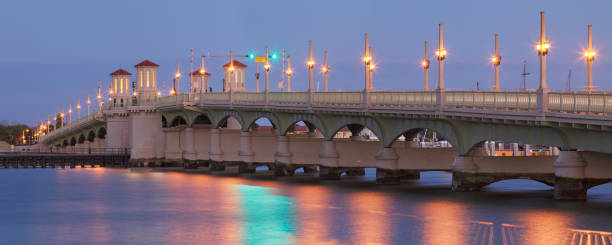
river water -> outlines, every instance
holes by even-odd
[[[316,176],[301,176],[277,178],[261,175],[246,177],[221,176],[198,173],[134,171],[122,169],[79,168],[75,169],[0,169],[0,243],[5,244],[612,244],[612,228],[612,184],[599,186],[590,190],[587,202],[564,202],[552,200],[552,188],[539,183],[525,180],[512,180],[495,183],[476,193],[455,193],[450,191],[451,175],[443,172],[425,172],[419,181],[409,181],[399,186],[378,186],[374,184],[375,171],[368,169],[366,177],[345,177],[340,181],[319,181]]]

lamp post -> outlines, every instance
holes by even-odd
[[[369,67],[372,60],[372,57],[370,56],[369,49],[369,37],[368,33],[365,33],[365,53],[363,58],[365,73],[364,72],[365,81],[364,90],[365,92],[369,92],[370,91],[369,80]]]
[[[424,43],[424,58],[421,63],[422,68],[423,66],[424,72],[424,91],[429,91],[429,72],[430,61],[428,58],[428,43],[426,40]]]
[[[438,90],[443,91],[445,90],[444,79],[444,62],[443,62],[447,54],[447,51],[444,47],[443,42],[443,24],[439,24],[439,46],[437,50],[436,51],[436,56],[439,62],[438,83],[437,91]]]
[[[373,91],[373,72],[376,66],[375,67],[374,57],[373,59],[374,55],[373,49],[370,45],[369,47],[369,54],[371,59],[369,63],[368,70],[368,81],[369,79],[368,87],[368,91]]]
[[[180,79],[181,75],[179,65],[179,60],[177,60],[177,67],[175,75],[176,83],[176,90],[175,92],[176,96],[176,100],[177,104],[179,102],[180,92]]]
[[[544,114],[547,110],[548,104],[548,91],[546,73],[546,56],[549,51],[550,47],[550,43],[546,40],[545,33],[545,13],[543,10],[540,14],[541,25],[540,32],[540,41],[536,44],[536,48],[537,52],[540,57],[540,86],[537,92],[537,109],[538,113],[541,113],[539,117],[540,119],[544,119]]]
[[[592,65],[596,54],[592,47],[592,27],[593,26],[589,25],[587,26],[588,30],[587,39],[588,44],[587,45],[587,49],[584,54],[586,60],[587,66],[587,82],[586,91],[590,91],[589,92],[594,90],[593,81]]]
[[[324,65],[322,69],[323,75],[324,73],[324,92],[328,92],[328,72],[329,70],[327,60],[327,51],[324,51]]]
[[[101,91],[101,87],[99,84],[97,97],[98,105],[98,110],[101,110],[102,108],[102,98]]]
[[[69,116],[68,122],[71,123],[72,121],[71,116],[72,112],[72,108],[70,103],[68,113],[69,113],[68,118]]]
[[[309,91],[308,89],[309,95],[308,102],[309,106],[312,104],[314,88],[313,85],[313,68],[315,64],[315,62],[313,58],[312,49],[312,40],[309,40],[309,59],[307,63],[309,71]]]
[[[546,73],[546,56],[549,51],[550,47],[550,43],[546,40],[545,33],[545,11],[540,12],[541,25],[540,32],[541,30],[540,37],[540,41],[536,44],[536,48],[537,52],[540,57],[540,85],[539,90],[546,91],[548,90],[547,86]]]
[[[80,111],[81,109],[80,100],[78,100],[77,105],[77,120],[80,119]]]
[[[494,79],[495,83],[494,87],[494,91],[501,91],[500,87],[499,74],[499,66],[501,61],[501,57],[498,52],[498,34],[495,34],[495,52],[493,56],[491,58],[491,63],[493,64],[494,68]]]
[[[287,85],[286,92],[291,92],[291,77],[293,72],[291,68],[290,57],[291,56],[287,56],[287,68],[286,72],[287,76]]]
[[[265,95],[265,100],[266,106],[269,102],[269,73],[270,69],[269,56],[269,49],[266,45],[266,63],[264,66],[265,72],[265,91],[264,89]]]
[[[90,114],[90,108],[91,102],[90,97],[90,93],[88,93],[87,102],[86,100],[87,108],[87,116],[91,115]]]

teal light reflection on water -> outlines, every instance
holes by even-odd
[[[244,244],[289,244],[293,243],[295,233],[294,216],[294,198],[273,194],[274,189],[260,186],[242,185],[237,185],[238,192],[240,193],[239,198],[241,203],[243,219],[242,225]]]

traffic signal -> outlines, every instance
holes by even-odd
[[[276,53],[272,54],[270,56],[271,59],[277,59],[277,57],[278,57]]]
[[[253,53],[248,54],[246,57],[248,57],[250,59],[254,59],[255,58],[255,54]]]

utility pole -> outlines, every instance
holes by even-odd
[[[526,80],[528,75],[529,75],[531,74],[526,71],[526,61],[523,61],[523,72],[524,73],[520,74],[523,78],[523,86],[522,91],[525,92],[527,91],[526,84]]]

